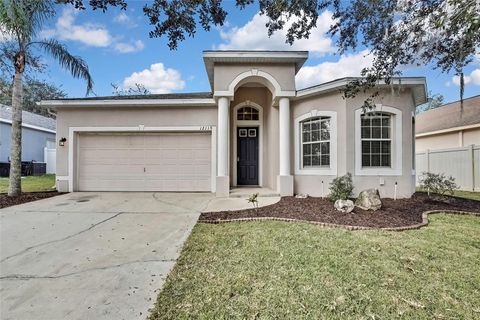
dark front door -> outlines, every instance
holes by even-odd
[[[258,148],[259,145],[258,140],[258,127],[253,127],[249,128],[237,128],[237,185],[258,185]]]

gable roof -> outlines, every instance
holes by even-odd
[[[480,124],[480,94],[479,95],[464,99],[463,108],[463,113],[461,112],[460,101],[451,102],[440,107],[421,113],[416,116],[416,134],[424,134],[444,130]]]
[[[284,63],[293,63],[295,66],[295,74],[299,71],[307,59],[308,57],[308,51],[292,51],[264,50],[203,50],[203,58],[209,81],[212,89],[213,89],[214,77],[214,67],[215,63],[265,63],[269,64]]]
[[[33,128],[33,129],[46,131],[55,133],[56,128],[56,120],[54,119],[43,116],[33,113],[26,111],[22,111],[22,126]],[[0,105],[0,121],[7,123],[11,123],[12,119],[12,107],[5,105]]]
[[[425,103],[427,100],[427,92],[426,77],[393,77],[391,80],[391,84],[387,84],[382,80],[377,83],[376,87],[389,87],[392,85],[411,88],[414,100],[416,106]],[[297,95],[292,99],[301,99],[320,94],[339,90],[345,87],[351,81],[363,79],[362,77],[344,77],[302,89],[297,90]]]

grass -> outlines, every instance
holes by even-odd
[[[465,191],[459,190],[455,190],[454,192],[454,196],[458,197],[463,198],[480,201],[480,192]],[[422,192],[427,192],[421,188],[417,187],[416,190]]]
[[[430,217],[431,225],[418,230],[402,232],[370,231],[352,231],[324,228],[300,223],[264,222],[232,223],[217,225],[197,224],[185,245],[178,262],[169,276],[149,319],[393,319],[480,319],[480,217],[439,214]]]
[[[22,192],[32,192],[53,191],[52,187],[55,186],[55,174],[47,174],[40,176],[32,176],[22,177]],[[0,178],[0,193],[5,193],[8,191],[9,179],[7,178]]]
[[[454,194],[455,196],[470,199],[480,201],[480,192],[463,191],[457,190]]]

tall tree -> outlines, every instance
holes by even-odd
[[[76,78],[86,79],[87,85],[87,94],[92,90],[93,82],[86,63],[80,58],[69,53],[66,47],[54,39],[46,40],[37,40],[36,36],[43,23],[54,15],[53,2],[46,0],[1,0],[0,5],[0,27],[2,32],[12,37],[12,56],[10,61],[14,69],[14,75],[12,95],[12,132],[10,174],[8,196],[18,196],[21,192],[21,137],[22,115],[23,83],[23,79],[26,66],[33,62],[32,58],[34,49],[42,51],[57,60],[61,66],[69,71]]]
[[[54,84],[43,80],[34,79],[27,77],[26,78],[23,85],[23,101],[22,110],[48,117],[54,117],[54,111],[38,105],[36,103],[42,100],[59,99],[67,97],[66,92]],[[13,82],[9,79],[1,77],[0,80],[0,103],[6,105],[12,105],[12,100]]]

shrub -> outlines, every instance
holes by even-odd
[[[429,197],[441,200],[445,200],[445,195],[448,194],[453,195],[455,189],[458,189],[458,185],[455,183],[455,179],[451,176],[447,177],[444,173],[438,174],[427,172],[423,172],[420,178],[420,186],[423,190],[427,191]]]
[[[254,208],[258,208],[258,197],[259,193],[256,193],[252,194],[247,200],[250,204],[251,202]]]
[[[346,200],[350,198],[352,194],[354,187],[352,181],[352,177],[350,173],[347,173],[346,175],[335,178],[330,184],[330,192],[329,199],[333,202],[337,200]]]

